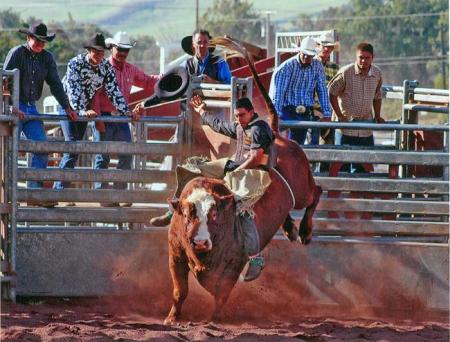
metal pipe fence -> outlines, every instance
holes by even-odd
[[[150,217],[160,213],[168,207],[166,199],[171,197],[174,186],[174,165],[195,152],[192,133],[192,114],[190,110],[175,117],[159,116],[145,117],[136,123],[136,141],[131,143],[78,141],[74,142],[50,141],[45,142],[19,141],[17,117],[8,115],[3,102],[0,123],[12,124],[12,132],[8,145],[7,199],[11,204],[11,210],[8,214],[11,270],[15,271],[17,226],[23,232],[55,231],[72,228],[81,232],[90,229],[124,233],[121,229],[134,229],[153,230],[148,224]],[[401,243],[401,237],[427,239],[448,238],[448,234],[443,227],[448,221],[448,197],[444,196],[448,188],[448,143],[442,151],[395,150],[390,147],[376,146],[372,148],[337,146],[305,146],[304,151],[311,162],[384,164],[390,168],[399,165],[412,165],[438,166],[444,169],[444,177],[422,180],[408,177],[389,179],[389,175],[377,173],[365,173],[355,177],[347,173],[332,175],[316,174],[316,181],[325,190],[315,220],[319,228],[315,235],[326,238],[330,236],[375,237],[384,236],[397,239]],[[53,153],[71,152],[87,155],[99,153],[134,155],[139,162],[133,170],[94,170],[84,167],[68,170],[51,167],[44,169],[32,169],[26,166],[18,166],[19,154],[28,152]],[[448,132],[448,124],[432,125],[404,122],[389,122],[382,124],[354,122],[299,122],[285,121],[280,123],[280,128],[346,128],[409,132],[420,130],[430,132]],[[220,101],[219,105],[232,109],[236,97],[245,93],[251,97],[251,79],[233,81],[234,86],[207,85],[194,81],[187,93],[192,95],[194,91],[230,91],[230,101]],[[45,189],[27,189],[19,183],[29,180],[40,180],[48,183],[57,180],[87,184],[87,188],[72,188],[61,190]],[[150,140],[148,134],[149,129],[176,129],[176,139],[165,141]],[[93,182],[125,182],[134,185],[124,190],[109,189],[92,190],[89,185]],[[334,191],[343,194],[360,193],[385,194],[384,198],[369,198],[329,197]],[[24,204],[31,200],[45,200],[57,201],[61,204],[55,208],[29,207]],[[111,117],[85,118],[81,117],[79,121],[132,122],[130,117]],[[26,116],[26,118],[53,122],[68,119],[64,116],[50,115]],[[366,219],[363,224],[352,215],[346,214],[355,212],[364,216],[374,212],[375,219]],[[100,207],[98,203],[129,203],[133,203],[133,207]],[[167,168],[161,167],[168,156],[176,160]],[[73,207],[60,205],[76,201],[77,206]],[[416,94],[431,93],[428,91],[415,89]],[[403,106],[406,112],[419,108]],[[433,94],[448,96],[448,93],[437,91]],[[392,87],[392,91],[400,93],[400,87]],[[149,156],[158,159],[154,162],[147,161]],[[426,111],[437,107],[424,105]],[[326,216],[334,212],[340,212],[337,216]],[[12,290],[10,294],[13,299],[16,295]],[[18,96],[18,88],[12,95]],[[18,97],[12,102],[18,105]],[[218,103],[210,101],[212,107]]]

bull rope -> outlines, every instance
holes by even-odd
[[[293,206],[292,204],[291,211],[294,208],[296,203],[294,194],[293,193],[292,189],[286,179],[282,176],[280,172],[274,168],[270,168],[274,171],[278,174],[278,175],[283,181],[289,190],[290,194],[291,194],[292,200]]]

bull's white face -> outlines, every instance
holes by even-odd
[[[189,203],[195,206],[195,210],[196,220],[198,223],[196,228],[192,233],[191,239],[193,242],[195,249],[202,251],[208,251],[212,249],[212,243],[210,234],[208,228],[208,219],[211,214],[210,211],[216,204],[214,197],[203,188],[196,188],[186,199]]]

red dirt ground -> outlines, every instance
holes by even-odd
[[[420,341],[449,341],[449,325],[442,323],[401,321],[394,323],[389,323],[378,320],[341,320],[322,318],[293,317],[290,321],[263,321],[259,319],[246,319],[244,313],[226,318],[223,322],[208,322],[201,319],[201,315],[191,313],[190,319],[196,322],[183,321],[177,326],[164,326],[162,322],[166,312],[159,308],[158,303],[125,301],[120,303],[121,299],[72,299],[51,299],[30,299],[26,303],[14,304],[2,302],[1,323],[1,332],[0,336],[2,341],[177,341],[215,341],[219,340],[250,341],[401,341],[409,342]]]

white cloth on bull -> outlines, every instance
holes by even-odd
[[[270,175],[267,171],[258,169],[247,169],[237,170],[229,172],[224,176],[225,163],[230,159],[226,158],[210,161],[204,157],[192,157],[187,159],[183,167],[193,172],[199,173],[206,177],[224,179],[225,185],[234,195],[237,205],[237,214],[244,213],[249,213],[253,218],[254,214],[252,208],[255,203],[261,198],[271,183]]]
[[[247,212],[253,217],[254,215],[252,208],[255,203],[262,197],[271,183],[270,175],[267,171],[256,169],[242,169],[229,172],[225,175],[224,180],[226,186],[234,195],[237,205],[237,209],[238,213]]]

